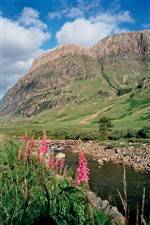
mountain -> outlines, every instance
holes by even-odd
[[[150,103],[150,30],[144,31],[125,33],[108,37],[100,41],[90,49],[75,45],[60,46],[56,50],[44,53],[34,61],[32,66],[28,73],[23,77],[6,93],[1,102],[1,116],[6,115],[28,117],[35,117],[40,118],[41,112],[45,112],[48,115],[52,115],[61,114],[62,121],[68,118],[71,121],[80,119],[80,124],[95,123],[94,120],[99,116],[107,115],[113,119],[119,119],[124,118],[128,115],[131,121],[133,115],[138,120],[145,115],[145,118],[149,118],[148,114]]]

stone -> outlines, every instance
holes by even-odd
[[[125,217],[118,211],[117,207],[111,207],[111,205],[110,205],[108,200],[103,200],[99,197],[97,197],[95,193],[91,191],[88,191],[87,194],[88,199],[92,206],[98,209],[99,210],[103,210],[109,215],[110,215],[114,223],[118,225],[125,225]]]
[[[103,160],[99,159],[98,160],[98,164],[103,165],[104,164]]]
[[[108,207],[109,203],[109,201],[108,200],[104,200],[103,202],[102,200],[102,209],[106,209]]]
[[[90,191],[87,193],[87,195],[88,199],[92,206],[96,208],[97,208],[98,202],[97,201],[97,197],[95,193]]]
[[[117,207],[112,207],[110,211],[110,216],[112,217],[113,221],[119,225],[125,225],[126,221],[125,217],[118,211]]]
[[[65,150],[63,146],[53,145],[51,148],[52,151],[64,151]]]
[[[59,160],[60,160],[65,158],[65,154],[60,152],[61,153],[59,153],[54,157]]]
[[[97,209],[101,209],[102,205],[102,199],[99,197],[97,197]]]

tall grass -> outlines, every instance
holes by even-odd
[[[130,225],[129,219],[130,215],[130,210],[128,204],[127,188],[127,184],[126,169],[124,165],[123,170],[123,193],[121,193],[118,189],[118,193],[123,207],[124,213],[126,220],[126,225]],[[137,211],[135,221],[136,221],[136,225],[148,225],[148,221],[147,223],[144,217],[145,198],[145,187],[143,188],[142,203],[140,207],[137,203]]]
[[[71,179],[70,180],[66,177],[60,177],[42,163],[40,163],[32,156],[26,161],[23,156],[20,160],[17,159],[18,143],[13,141],[8,141],[1,145],[0,166],[0,225],[33,225],[49,223],[48,224],[68,225],[72,224],[87,225],[111,225],[112,223],[110,217],[102,211],[98,211],[90,206],[86,193],[81,187],[76,187],[73,183]],[[24,149],[22,145],[20,149]]]

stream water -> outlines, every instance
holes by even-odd
[[[123,192],[123,167],[124,166],[110,163],[105,163],[103,166],[99,167],[99,165],[89,157],[88,158],[88,162],[90,170],[90,187],[92,191],[93,191],[99,196],[103,199],[107,199],[110,201],[112,205],[117,206],[119,210],[123,213],[123,210],[120,198],[118,192],[119,190],[122,194]],[[126,170],[127,188],[127,192],[129,212],[129,224],[132,225],[136,225],[136,223],[137,207],[141,209],[143,193],[143,189],[145,186],[145,201],[144,214],[146,221],[149,221],[148,225],[150,224],[150,173],[135,172],[132,168],[127,167]],[[71,167],[75,168],[76,167],[78,162],[78,158],[77,154],[71,153],[70,152],[66,154],[66,158],[67,164]]]

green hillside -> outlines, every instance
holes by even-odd
[[[34,61],[31,70],[17,82],[15,86],[8,90],[8,91],[1,101],[1,131],[5,133],[18,134],[23,133],[26,129],[33,133],[33,130],[37,132],[45,129],[49,131],[63,134],[66,130],[73,133],[87,132],[89,133],[98,132],[98,119],[104,117],[109,117],[114,126],[113,129],[138,129],[144,126],[150,125],[150,47],[149,43],[150,37],[150,31],[146,31],[126,33],[106,38],[99,42],[90,49],[72,45],[63,46],[51,52],[46,53]]]
[[[113,92],[109,97],[100,97],[98,96],[94,97],[96,92],[100,89],[96,79],[91,82],[90,81],[78,82],[78,86],[74,87],[74,91],[79,95],[78,100],[72,100],[71,104],[66,105],[65,107],[43,112],[31,118],[8,118],[7,120],[1,121],[1,131],[5,133],[18,134],[25,132],[26,129],[31,132],[34,130],[39,130],[58,131],[62,130],[63,131],[68,130],[76,132],[83,131],[93,132],[98,130],[98,119],[101,117],[106,116],[111,119],[115,129],[120,129],[122,130],[130,128],[138,129],[144,126],[150,125],[150,86],[148,86],[144,89],[136,89],[130,93],[120,96],[113,96]],[[86,98],[82,97],[83,91],[87,92]],[[94,86],[91,89],[91,84]],[[90,83],[89,87],[88,82]]]

